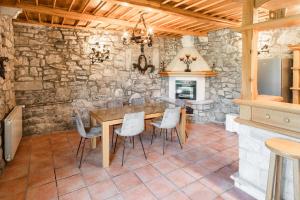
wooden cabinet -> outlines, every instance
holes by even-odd
[[[293,92],[293,103],[296,104],[300,104],[300,45],[294,45],[288,47],[293,50],[293,69],[292,67],[293,73],[293,85],[291,89]]]
[[[279,111],[269,109],[254,107],[252,107],[252,120],[256,122],[262,123],[278,127],[291,130],[294,131],[300,131],[299,115],[296,114]]]

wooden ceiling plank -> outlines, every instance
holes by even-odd
[[[255,4],[254,2],[255,8],[256,8],[260,7],[267,2],[271,0],[255,0]]]
[[[169,4],[165,5],[156,1],[152,0],[110,0],[110,2],[128,3],[130,5],[135,7],[139,7],[145,10],[149,9],[150,8],[155,10],[159,12],[164,12],[169,14],[187,18],[189,19],[198,20],[199,22],[203,22],[210,23],[218,25],[227,25],[228,27],[239,26],[241,22],[237,22],[224,19],[215,17],[212,17],[208,15],[204,15],[200,13],[194,13],[180,8],[176,8]],[[205,0],[200,0],[203,1]]]
[[[194,10],[193,12],[198,12],[205,9],[217,4],[218,4],[224,1],[225,0],[218,0],[213,2],[200,7]]]
[[[154,21],[156,22],[151,22],[148,24],[153,25],[154,25],[159,23],[165,20],[171,16],[164,16],[162,17],[159,19]]]
[[[24,10],[24,14],[27,21],[29,21],[29,19],[28,14],[26,10]]]
[[[184,4],[189,2],[190,1],[192,0],[183,0],[179,2],[174,5],[174,7],[178,7]]]
[[[98,22],[102,22],[110,24],[114,24],[119,26],[130,27],[132,28],[135,27],[135,24],[124,20],[117,19],[106,17],[80,13],[72,11],[66,11],[62,9],[55,8],[51,8],[44,6],[36,6],[31,4],[25,3],[20,3],[16,4],[6,3],[1,2],[0,5],[4,5],[10,7],[16,7],[28,10],[28,11],[33,12],[39,11],[41,13],[48,15],[53,15],[61,17],[65,17],[69,19],[76,20],[94,21]],[[176,29],[164,28],[166,27],[153,26],[153,29],[159,31],[172,33],[184,35],[201,35],[202,33],[195,32],[189,31],[184,31]],[[138,27],[141,28],[141,26]]]
[[[70,12],[75,1],[76,0],[72,0],[71,3],[68,8],[68,12]],[[65,21],[65,17],[63,17],[63,19],[61,23],[63,25]]]
[[[40,23],[42,22],[41,19],[41,15],[42,14],[38,13],[38,19]]]
[[[93,11],[92,14],[95,15],[97,14],[106,3],[107,2],[101,1]]]
[[[208,0],[201,0],[199,1],[198,1],[184,8],[184,10],[187,10],[200,4]]]
[[[53,0],[53,8],[57,7],[56,6],[56,0]]]
[[[118,17],[120,19],[124,17],[130,13],[133,9],[134,8],[129,7],[125,12]]]
[[[171,23],[175,22],[179,20],[182,20],[180,16],[179,18],[176,18],[172,20],[170,20],[161,24],[160,25],[160,26],[164,26],[170,23]]]
[[[114,13],[116,10],[120,8],[120,6],[116,4],[117,5],[113,5],[113,7],[103,15],[106,17],[107,17]]]
[[[172,1],[173,0],[166,0],[162,2],[163,5],[168,3]]]
[[[204,12],[201,13],[205,14],[212,13],[213,12],[220,9],[223,9],[227,7],[233,8],[231,7],[237,3],[232,2],[230,3],[226,3],[226,1],[223,5],[219,5],[214,8],[208,10]]]

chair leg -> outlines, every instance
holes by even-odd
[[[79,166],[79,168],[81,168],[82,160],[84,151],[86,138],[84,138],[82,150],[81,155]]]
[[[151,139],[151,144],[152,146],[154,136],[155,134],[155,127],[153,125],[153,131]]]
[[[142,138],[140,134],[139,133],[139,137],[144,154],[146,160],[147,158],[144,148],[142,141]]]
[[[134,135],[132,138],[133,148],[133,150],[135,145],[134,144]]]
[[[81,144],[83,138],[81,136],[80,141],[77,149],[76,158],[78,155]]]
[[[168,132],[168,129],[166,129],[165,134],[166,140],[168,140],[168,134],[167,136]]]
[[[114,137],[115,127],[113,125],[113,129],[111,141],[111,146],[113,149],[113,143]]]
[[[300,160],[293,160],[293,174],[294,190],[294,199],[296,200],[300,200]]]
[[[283,161],[283,157],[279,156],[276,160],[276,173],[275,177],[276,175],[275,190],[275,196],[274,200],[280,200],[281,198],[281,187],[282,173]]]
[[[188,135],[186,129],[185,132],[186,138],[188,138]]]
[[[165,148],[165,134],[161,134],[163,135],[163,154],[164,156]]]
[[[118,133],[116,136],[116,138],[114,148],[114,154],[116,150],[117,141],[118,137]]]
[[[126,137],[124,137],[123,145],[123,149],[122,160],[122,167],[124,163],[124,157],[125,149],[126,141]]]
[[[171,141],[172,143],[172,138],[173,130],[171,128],[171,134],[170,132],[171,137]]]
[[[175,130],[177,135],[178,141],[180,145],[181,149],[182,149],[182,145],[179,137],[179,135],[176,127]]]
[[[271,152],[270,156],[270,160],[268,176],[267,187],[266,193],[265,200],[272,200],[273,198],[273,192],[275,176],[276,165],[276,161],[277,155],[272,152]]]

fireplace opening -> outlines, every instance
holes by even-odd
[[[175,85],[176,83],[176,99],[181,99],[196,100],[196,87],[197,83],[194,79],[193,81],[187,80],[176,80]]]

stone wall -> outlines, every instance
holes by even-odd
[[[0,134],[0,175],[4,167],[3,152],[3,120],[8,113],[12,110],[15,105],[14,81],[14,45],[12,20],[11,17],[0,15],[0,57],[8,57],[9,61],[5,63],[5,68],[6,72],[5,75],[5,79],[0,77]]]
[[[104,107],[107,101],[118,99],[128,102],[129,97],[137,93],[149,100],[160,96],[167,93],[167,83],[166,79],[161,79],[158,74],[158,68],[163,56],[167,59],[167,63],[175,53],[176,49],[172,49],[174,45],[167,45],[170,43],[177,43],[176,39],[168,39],[168,42],[161,38],[156,39],[152,48],[145,48],[145,52],[147,56],[156,67],[155,73],[151,74],[147,73],[143,75],[132,69],[132,63],[137,61],[140,51],[139,46],[134,45],[126,47],[122,43],[121,38],[121,34],[111,33],[104,35],[100,32],[55,28],[50,28],[39,26],[34,27],[15,24],[14,29],[15,33],[16,65],[15,77],[16,99],[18,104],[23,104],[26,106],[24,120],[24,134],[37,134],[72,128],[71,112],[72,104],[82,107],[85,111],[90,108],[95,107]],[[99,64],[91,64],[88,55],[96,41],[106,44],[111,46],[111,56],[109,60]],[[88,123],[88,112],[84,113],[85,123]]]
[[[225,122],[225,115],[229,113],[238,113],[239,109],[237,105],[233,104],[232,100],[240,97],[241,79],[241,69],[242,47],[242,39],[240,33],[234,32],[229,29],[223,29],[214,32],[210,32],[207,38],[203,37],[196,38],[196,47],[211,68],[218,73],[217,77],[207,78],[206,87],[206,98],[214,101],[214,105],[208,109],[205,109],[201,114],[206,121]]]
[[[298,27],[293,27],[277,29],[271,30],[272,31],[259,32],[259,36],[258,49],[260,50],[264,45],[268,45],[269,49],[268,47],[269,52],[262,52],[259,56],[259,58],[269,58],[273,57],[288,58],[292,58],[292,52],[288,47],[288,45],[293,45],[300,44],[300,26],[296,26]]]

